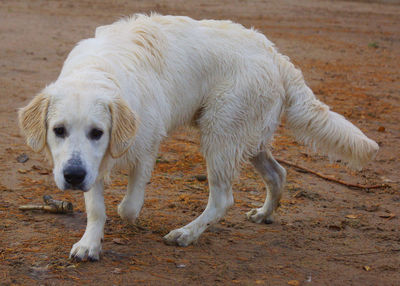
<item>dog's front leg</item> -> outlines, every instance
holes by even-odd
[[[146,154],[141,161],[137,162],[135,167],[130,170],[128,182],[127,193],[118,207],[118,212],[121,218],[130,223],[134,224],[139,215],[144,202],[145,189],[147,184],[150,180],[152,171],[154,166],[155,160],[156,151],[155,151],[151,154]],[[156,150],[155,146],[154,149]]]
[[[74,244],[70,253],[70,258],[74,258],[78,260],[83,260],[86,258],[90,261],[94,261],[99,260],[99,255],[101,251],[101,241],[103,237],[104,226],[106,219],[103,191],[103,180],[98,180],[88,192],[84,193],[87,216],[87,226],[85,232],[80,241]]]

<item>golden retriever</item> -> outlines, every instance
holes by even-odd
[[[26,106],[19,111],[20,126],[30,147],[37,151],[45,150],[52,160],[55,182],[60,189],[78,189],[84,191],[87,214],[87,227],[82,239],[73,246],[69,257],[77,259],[98,260],[106,217],[103,193],[104,179],[112,168],[124,166],[130,170],[126,195],[118,207],[119,216],[134,224],[143,204],[146,184],[150,178],[160,143],[177,126],[193,124],[199,128],[201,135],[201,150],[206,159],[209,188],[209,201],[203,213],[188,225],[170,232],[165,237],[166,243],[186,246],[195,241],[207,227],[218,221],[233,204],[232,183],[242,161],[250,161],[268,186],[264,205],[247,213],[247,218],[256,223],[269,221],[278,205],[287,172],[274,159],[267,147],[284,113],[287,118],[287,124],[298,140],[310,145],[336,159],[341,159],[357,169],[374,157],[379,146],[363,134],[358,128],[317,99],[305,82],[300,71],[285,56],[281,55],[263,34],[228,21],[203,20],[197,21],[187,17],[154,15],[136,15],[96,29],[95,37],[79,42],[69,55],[57,80],[49,85]]]

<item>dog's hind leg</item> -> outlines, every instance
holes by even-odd
[[[234,173],[233,167],[223,160],[223,154],[214,154],[214,156],[207,156],[207,169],[209,184],[209,198],[207,206],[203,213],[197,218],[186,226],[172,231],[164,237],[165,243],[172,245],[186,246],[196,241],[203,232],[212,224],[216,222],[223,217],[229,207],[233,205],[232,185],[232,181]]]
[[[255,223],[259,223],[263,222],[268,223],[272,223],[272,215],[274,211],[279,205],[279,201],[281,197],[286,178],[286,171],[273,157],[270,151],[268,150],[259,153],[251,159],[251,162],[256,169],[260,174],[266,184],[266,199],[263,206],[261,208],[253,209],[246,214],[247,218]]]
[[[145,188],[151,177],[151,174],[153,170],[155,160],[155,156],[150,154],[142,157],[144,158],[135,164],[137,165],[130,170],[128,181],[127,192],[125,196],[121,202],[118,207],[118,213],[121,218],[133,224],[138,217],[144,202]]]

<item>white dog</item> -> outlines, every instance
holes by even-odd
[[[232,183],[242,160],[250,160],[268,186],[265,205],[246,214],[249,219],[257,223],[269,221],[278,204],[285,181],[286,171],[273,158],[267,147],[283,114],[287,115],[287,124],[297,139],[313,146],[331,157],[341,159],[358,168],[371,159],[377,153],[378,145],[342,116],[329,110],[329,107],[317,100],[298,70],[291,64],[288,58],[278,53],[273,44],[262,34],[229,21],[197,20],[186,17],[151,15],[136,15],[110,25],[97,28],[95,37],[81,41],[70,53],[57,80],[48,86],[19,112],[20,127],[34,151],[46,150],[54,165],[54,178],[59,189],[79,189],[84,191],[87,214],[87,227],[82,239],[73,246],[70,256],[77,259],[98,260],[106,217],[103,195],[103,181],[111,169],[118,166],[127,166],[130,171],[127,193],[118,208],[119,216],[134,224],[143,205],[145,188],[152,172],[159,145],[163,138],[178,126],[192,124],[198,127],[201,133],[201,150],[206,159],[210,193],[207,207],[199,217],[184,227],[172,231],[164,237],[167,243],[186,246],[195,241],[207,227],[219,220],[233,203]]]

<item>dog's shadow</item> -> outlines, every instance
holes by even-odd
[[[76,212],[72,213],[74,214],[61,215],[57,215],[56,218],[56,222],[61,225],[64,229],[68,231],[69,230],[77,231],[84,230],[86,226],[86,214],[83,212],[80,211]]]

